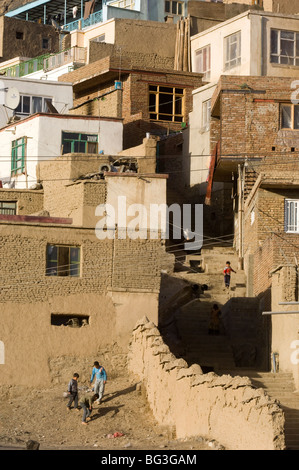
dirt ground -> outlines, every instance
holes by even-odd
[[[186,440],[176,439],[171,429],[158,426],[154,419],[140,386],[124,373],[114,373],[107,382],[105,392],[102,403],[94,407],[91,420],[87,426],[81,425],[82,411],[68,410],[66,406],[68,399],[63,397],[68,384],[57,384],[45,389],[27,389],[23,387],[0,387],[0,448],[10,446],[19,447],[25,449],[27,440],[33,440],[40,443],[40,450],[122,450],[201,450],[215,450],[218,444],[201,437]],[[118,432],[124,435],[113,438],[107,437]],[[79,383],[79,389],[87,386],[87,381],[85,384]]]

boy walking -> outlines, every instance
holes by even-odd
[[[79,375],[76,373],[74,373],[73,376],[68,385],[68,391],[69,395],[70,395],[68,404],[67,407],[69,411],[71,408],[72,403],[74,402],[74,408],[78,411],[79,411],[78,406],[78,381]]]
[[[230,287],[231,273],[232,272],[236,273],[236,272],[231,266],[229,261],[227,261],[223,272],[224,274],[224,279],[225,287],[228,288]]]
[[[95,400],[99,398],[99,394],[92,394],[89,392],[87,392],[81,396],[80,401],[80,406],[81,406],[83,410],[82,423],[84,425],[88,425],[87,421],[91,420],[90,416],[92,411],[92,406]]]
[[[106,381],[107,381],[107,375],[105,370],[103,366],[100,366],[99,362],[95,360],[94,365],[91,377],[90,383],[91,385],[95,377],[96,380],[94,386],[94,393],[98,394],[98,398],[97,403],[100,404],[102,398],[104,393]]]

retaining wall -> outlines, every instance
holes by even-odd
[[[133,332],[128,359],[129,370],[136,375],[143,382],[149,404],[159,424],[175,427],[177,438],[193,437],[199,435],[215,439],[228,449],[235,450],[285,450],[284,431],[284,415],[280,406],[267,395],[263,389],[255,389],[247,377],[233,377],[229,375],[219,376],[214,373],[203,374],[200,366],[195,364],[188,368],[187,363],[182,359],[177,359],[165,344],[156,326],[145,317],[137,323]]]

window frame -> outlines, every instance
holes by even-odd
[[[202,102],[202,127],[205,131],[209,131],[210,130],[211,112],[211,99],[209,99]]]
[[[20,174],[25,174],[25,161],[26,155],[27,139],[24,135],[23,137],[16,139],[12,141],[11,152],[11,176],[16,176]],[[21,155],[18,154],[18,151],[20,147],[21,149]]]
[[[77,245],[70,245],[56,244],[48,243],[46,249],[46,271],[45,275],[48,277],[64,277],[81,278],[81,246]],[[65,265],[60,265],[59,262],[62,256],[58,251],[62,249],[68,249],[68,263]],[[75,249],[78,250],[78,261],[72,261],[71,256],[71,249]],[[56,248],[57,253],[56,257],[49,258],[49,248]],[[72,265],[77,267],[76,274],[71,273],[71,269]]]
[[[37,95],[20,94],[20,102],[18,106],[14,111],[14,115],[27,116],[37,113],[44,113],[48,111],[46,111],[47,101],[53,102],[53,97],[47,96],[49,97]],[[40,98],[42,101],[42,110],[33,112],[33,106],[34,98]],[[24,107],[24,98],[29,98],[29,113],[23,111]],[[22,109],[18,110],[19,106]]]
[[[180,123],[180,124],[184,122],[185,112],[185,89],[180,87],[174,86],[170,86],[166,84],[149,84],[148,93],[148,101],[149,117],[150,121],[165,122]],[[172,113],[161,112],[161,107],[166,104],[172,104]],[[162,95],[169,95],[169,103],[162,103],[160,99]],[[176,111],[176,101],[180,101],[181,105],[181,113]],[[155,103],[151,105],[151,96],[155,96]],[[172,119],[161,119],[160,116],[168,116]],[[162,88],[172,90],[171,92],[163,91]],[[154,106],[156,110],[150,110]],[[181,93],[177,90],[182,90],[182,93]],[[154,115],[157,117],[150,117]]]
[[[81,153],[88,154],[97,155],[99,151],[99,138],[98,134],[94,134],[82,132],[78,132],[62,131],[61,136],[61,143],[62,155],[69,153]],[[81,143],[79,144],[85,143],[85,151],[83,152],[78,152],[74,151],[74,148],[76,143]],[[77,134],[79,138],[79,140],[73,139],[64,139],[64,135],[65,135],[68,134],[72,135]],[[71,151],[69,152],[64,152],[64,143],[66,142],[70,142],[71,144]],[[81,140],[81,136],[91,136],[96,137],[96,141]],[[96,144],[96,151],[92,152],[88,150],[88,144]]]
[[[284,222],[284,231],[287,233],[299,233],[299,199],[286,198],[285,201]],[[293,214],[292,218],[293,218],[295,222],[291,225],[290,208],[290,204],[294,204],[295,202],[296,206],[295,209],[297,214]],[[296,229],[288,228],[290,227],[296,227]]]
[[[209,44],[200,48],[195,51],[195,62],[196,72],[199,73],[203,73],[204,75],[203,79],[206,80],[210,80],[211,72],[211,45]],[[206,60],[204,60],[204,54],[206,51]],[[205,61],[207,65],[205,70],[204,65]],[[200,56],[201,54],[201,58],[200,60]]]
[[[0,214],[3,215],[16,215],[17,213],[17,201],[4,200],[0,200]],[[15,206],[13,207],[5,207],[5,205],[9,205],[10,204]]]
[[[299,104],[298,105],[291,103],[280,103],[280,129],[282,130],[286,130],[299,131]],[[291,109],[291,127],[283,127],[283,108],[285,108],[287,107]],[[294,127],[295,121],[295,110],[297,110],[298,112],[298,127]]]
[[[237,31],[225,37],[224,38],[224,70],[226,71],[241,65],[241,31]],[[232,50],[235,43],[236,43],[236,57],[232,58],[231,55]],[[235,42],[233,40],[234,35],[237,38]]]
[[[299,67],[299,31],[282,30],[284,29],[271,28],[270,35],[270,63],[275,65],[282,66],[292,66]],[[288,41],[293,43],[293,56],[283,55],[282,52],[282,41]],[[293,34],[293,40],[286,37],[282,39],[282,33]],[[275,49],[273,49],[273,45],[272,38],[274,34],[277,34]],[[283,58],[287,58],[287,63],[283,63],[281,62]],[[277,61],[272,59],[277,58]],[[289,61],[292,60],[292,63]]]
[[[164,3],[164,12],[168,14],[171,14],[177,16],[184,16],[185,8],[185,2],[177,0],[165,0]],[[169,4],[169,8],[167,8],[167,4]],[[176,11],[177,12],[172,11],[175,9]],[[180,9],[181,6],[181,11]]]

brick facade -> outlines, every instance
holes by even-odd
[[[0,189],[0,201],[3,202],[5,201],[10,202],[16,202],[17,206],[16,215],[28,215],[37,213],[43,211],[44,195],[43,191],[37,190],[24,190],[6,189],[2,188],[4,189]]]
[[[109,116],[121,110],[121,116],[124,121],[124,149],[141,144],[147,132],[157,135],[164,135],[182,130],[181,122],[161,121],[150,120],[149,105],[149,85],[163,85],[169,87],[176,87],[184,90],[183,107],[183,122],[188,124],[188,117],[193,105],[192,91],[202,85],[201,74],[186,72],[171,72],[167,70],[145,67],[140,70],[133,59],[124,57],[120,62],[119,57],[111,57],[100,60],[60,77],[60,81],[72,82],[74,89],[74,111],[89,115],[94,113]],[[113,92],[114,88],[114,81],[119,79],[119,73],[121,73],[122,90],[121,107],[119,101],[120,95],[116,96]],[[90,101],[96,99],[100,96],[104,98],[99,100],[99,106],[96,100],[92,105]]]

